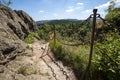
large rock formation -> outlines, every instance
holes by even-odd
[[[34,33],[37,29],[37,26],[31,17],[23,11],[22,10],[18,11],[15,10],[15,11],[9,8],[2,5],[0,5],[0,23],[4,26],[8,27],[21,39],[23,39],[27,36],[28,32],[33,31]]]
[[[24,39],[28,34],[28,33],[32,31],[32,32],[36,32],[37,30],[37,26],[32,18],[27,14],[23,11],[19,10],[21,11],[15,11],[10,8],[6,7],[7,6],[0,5],[0,62],[3,61],[3,62],[10,58],[11,54],[12,55],[15,55],[17,53],[21,53],[24,49],[24,42],[21,40],[25,40]],[[8,56],[9,54],[10,56]]]

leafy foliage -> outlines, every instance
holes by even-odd
[[[106,20],[110,22],[108,23],[112,23],[116,28],[120,30],[120,8],[116,8],[114,9],[106,15]]]
[[[40,26],[39,24],[39,29],[38,33],[40,38],[45,40],[49,40],[49,36],[51,31],[51,25],[47,24],[41,24]]]
[[[115,5],[115,0],[110,0],[110,3],[108,7],[107,11],[110,12],[114,9]]]
[[[119,34],[114,32],[109,32],[111,33],[107,34],[104,40],[104,41],[101,42],[96,44],[95,49],[95,53],[93,63],[94,61],[97,66],[99,70],[100,72],[101,70],[102,76],[105,76],[106,80],[119,80],[120,78],[120,71],[119,73],[120,69],[120,45],[119,47],[120,43],[119,44],[120,40],[120,36]]]
[[[75,41],[79,41],[80,43],[80,41],[86,43],[90,42],[89,41],[91,29],[91,22],[90,22],[83,26],[82,27],[81,22],[64,22],[60,21],[56,22],[57,21],[50,23],[51,22],[43,24],[39,24],[39,35],[42,39],[49,40],[51,35],[54,33],[54,25],[55,27],[55,32],[57,36],[56,37],[57,39],[62,40],[66,40],[71,42]]]

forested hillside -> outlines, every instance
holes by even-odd
[[[76,40],[82,42],[80,41],[85,41],[85,39],[87,43],[88,40],[84,38],[86,37],[87,39],[87,35],[90,35],[88,33],[90,32],[91,24],[91,22],[89,22],[84,25],[82,23],[83,21],[78,20],[80,21],[74,21],[64,20],[66,21],[62,20],[53,20],[55,21],[50,21],[52,22],[42,24],[38,24],[39,28],[39,32],[40,34],[38,35],[42,36],[40,37],[44,39],[44,38],[48,40],[49,39],[51,38],[49,37],[53,37],[52,34],[54,31],[55,29],[56,37],[57,39],[61,40],[66,39],[70,41],[70,40],[73,41],[71,40]]]

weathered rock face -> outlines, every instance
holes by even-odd
[[[15,11],[5,6],[1,5],[0,6],[0,60],[2,60],[8,57],[9,56],[5,56],[12,53],[18,53],[22,52],[24,48],[24,44],[22,40],[28,35],[28,33],[32,31],[35,32],[37,31],[37,26],[33,20],[29,15],[22,11]]]
[[[9,8],[2,5],[0,5],[0,22],[2,25],[3,26],[9,27],[19,38],[23,40],[28,34],[30,31],[34,31],[33,32],[37,31],[38,27],[37,29],[37,26],[33,20],[28,14],[21,10],[19,11],[13,10]]]
[[[19,17],[23,20],[26,25],[29,26],[29,30],[33,32],[36,32],[37,30],[37,26],[35,22],[36,21],[32,21],[34,20],[29,16],[27,16],[29,15],[21,10],[17,11],[15,9],[15,11]]]

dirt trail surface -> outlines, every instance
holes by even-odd
[[[59,66],[63,68],[64,72],[64,74],[63,74],[63,70],[62,72],[59,67],[51,60],[52,59],[50,58],[55,59],[52,52],[51,52],[49,48],[48,50],[49,46],[49,43],[45,43],[36,41],[35,43],[29,45],[29,50],[26,52],[29,54],[23,55],[16,57],[16,59],[10,62],[6,65],[5,66],[1,65],[0,66],[0,80],[76,80],[75,75],[74,75],[72,70],[69,68],[65,66],[63,66],[62,62],[58,61],[55,61]],[[65,74],[67,74],[69,77],[69,79],[66,79],[66,75],[63,75]],[[44,57],[41,57],[42,56]]]
[[[43,44],[39,44],[41,43],[37,42],[32,45],[34,50],[33,51],[34,55],[33,59],[34,58],[33,60],[37,62],[41,67],[41,70],[43,70],[43,72],[47,72],[50,76],[50,78],[45,80],[49,80],[66,80],[66,77],[68,76],[69,78],[67,80],[71,80],[75,80],[75,77],[71,69],[67,67],[63,66],[62,62],[58,61],[55,61],[66,73],[66,75],[63,74],[63,70],[62,72],[59,67],[54,63],[55,62],[51,60],[51,57],[54,61],[55,60],[55,59],[52,53],[49,48],[49,43]],[[53,71],[52,73],[51,69],[52,67]],[[55,75],[56,75],[56,79],[55,79]]]

